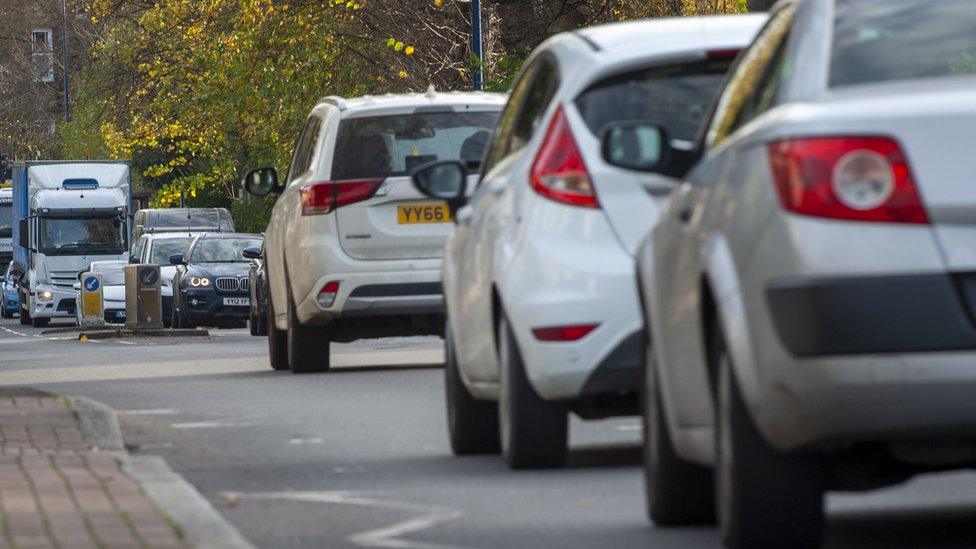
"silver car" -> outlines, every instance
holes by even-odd
[[[791,0],[778,3],[753,45],[740,56],[716,104],[699,145],[691,150],[670,148],[660,129],[636,122],[605,135],[605,154],[612,157],[621,135],[641,132],[648,144],[659,143],[654,170],[681,174],[680,163],[692,162],[639,255],[639,282],[649,328],[646,376],[646,466],[650,516],[660,525],[709,521],[716,509],[724,542],[731,547],[790,547],[818,545],[822,537],[824,492],[828,489],[859,489],[897,483],[919,472],[971,466],[976,462],[976,159],[971,148],[976,124],[976,12],[972,0]]]

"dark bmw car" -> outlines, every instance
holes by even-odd
[[[200,325],[219,325],[240,324],[250,316],[250,300],[248,271],[251,265],[251,261],[243,257],[242,252],[245,248],[262,245],[263,239],[260,235],[207,233],[195,238],[185,253],[171,256],[169,261],[178,268],[173,281],[174,299],[172,324],[174,328],[190,328]]]
[[[268,336],[267,325],[267,285],[265,264],[263,258],[263,247],[250,247],[242,250],[243,256],[251,260],[251,265],[249,271],[250,299],[251,299],[249,325],[251,335],[258,336]]]

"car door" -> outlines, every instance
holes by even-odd
[[[300,187],[304,179],[308,174],[321,127],[321,119],[313,115],[307,121],[296,143],[285,183],[285,188],[272,210],[266,235],[268,264],[267,268],[272,301],[275,305],[275,313],[280,327],[287,315],[287,303],[288,295],[285,263],[287,244],[290,240],[289,235],[299,213]]]
[[[526,146],[535,133],[559,83],[555,60],[543,54],[528,65],[514,86],[512,95],[499,121],[483,166],[483,176],[469,205],[458,214],[459,232],[454,249],[458,280],[464,287],[457,292],[455,309],[459,321],[452,325],[459,350],[458,362],[469,381],[497,382],[498,372],[494,330],[493,264],[499,244],[499,235],[510,226],[515,207],[512,188],[519,180],[516,176],[527,151]]]
[[[656,298],[659,304],[659,313],[653,326],[658,355],[667,366],[660,371],[660,383],[685,388],[707,386],[707,364],[703,309],[703,280],[711,233],[722,228],[713,220],[721,218],[723,183],[737,154],[733,134],[761,112],[768,89],[762,86],[763,78],[777,59],[792,23],[795,5],[787,3],[772,16],[751,47],[737,62],[719,99],[707,130],[704,143],[705,154],[672,195],[666,213],[654,231],[656,282]],[[710,424],[713,416],[710,404],[699,406],[681,406],[676,419],[683,426]]]

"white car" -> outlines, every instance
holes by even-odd
[[[443,300],[439,274],[444,245],[454,228],[445,203],[427,199],[411,186],[409,170],[425,163],[447,159],[463,161],[472,173],[476,170],[505,97],[499,94],[450,92],[441,94],[431,89],[425,94],[390,95],[349,99],[329,97],[316,104],[298,140],[287,178],[280,182],[274,168],[257,169],[246,176],[245,187],[254,194],[280,193],[266,232],[265,259],[269,289],[269,353],[272,367],[299,373],[329,370],[330,342],[391,335],[438,333],[442,330]]]
[[[126,320],[126,300],[124,268],[129,262],[116,260],[94,261],[79,276],[79,282],[73,283],[76,294],[75,302],[79,305],[76,308],[76,321],[80,327],[82,320],[82,314],[81,281],[87,273],[98,273],[102,275],[102,282],[104,321],[110,324],[124,324]]]
[[[196,237],[206,233],[187,231],[176,231],[172,232],[146,232],[139,237],[130,254],[130,262],[145,264],[156,264],[160,266],[161,276],[161,292],[164,323],[169,324],[172,318],[173,304],[173,288],[172,283],[176,273],[177,267],[171,264],[169,260],[171,256],[185,253],[192,242]]]
[[[448,314],[446,379],[450,437],[456,455],[502,451],[510,467],[558,466],[566,460],[568,412],[589,418],[638,413],[643,323],[635,281],[635,251],[656,219],[660,205],[674,185],[670,179],[612,166],[602,159],[599,136],[624,120],[652,120],[669,128],[672,139],[684,143],[693,139],[736,53],[748,44],[765,18],[761,15],[643,21],[591,28],[559,35],[543,43],[527,60],[493,136],[477,189],[469,203],[457,212],[458,229],[448,246],[443,275]],[[458,207],[464,204],[463,165],[443,161],[416,171],[417,187]],[[625,145],[626,150],[642,146],[639,134]]]
[[[976,463],[976,323],[976,160],[971,142],[976,123],[976,5],[970,0],[788,0],[779,3],[752,46],[740,56],[692,158],[698,160],[671,198],[638,259],[651,343],[647,366],[646,471],[650,515],[660,526],[709,521],[716,511],[724,542],[731,547],[818,547],[823,539],[825,490],[864,490],[897,483],[923,472],[970,468]],[[658,130],[636,124],[618,133],[654,134]],[[666,143],[658,170],[672,172]],[[648,146],[644,156],[659,156]]]

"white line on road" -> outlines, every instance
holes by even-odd
[[[244,427],[254,426],[259,424],[252,422],[215,421],[202,421],[200,422],[194,422],[176,423],[170,424],[170,427],[176,429],[196,429],[219,428]]]
[[[162,409],[143,409],[120,411],[119,414],[130,415],[177,415],[179,411],[173,409],[160,408]]]
[[[294,445],[308,445],[323,444],[325,439],[320,438],[293,438],[289,440],[289,444]]]
[[[622,432],[630,432],[639,431],[642,429],[642,425],[638,424],[628,424],[624,425],[620,425],[616,427],[616,430]]]
[[[28,334],[12,330],[6,327],[2,327],[3,330],[9,333],[19,336],[23,337],[27,337]]]
[[[377,499],[364,492],[322,491],[295,491],[291,492],[248,493],[225,492],[221,495],[231,503],[240,500],[287,500],[314,503],[328,503],[393,509],[423,513],[421,516],[398,522],[391,525],[354,534],[347,538],[350,542],[360,546],[405,549],[447,549],[455,546],[405,540],[402,536],[428,529],[440,523],[456,519],[462,515],[461,511],[436,506]]]

